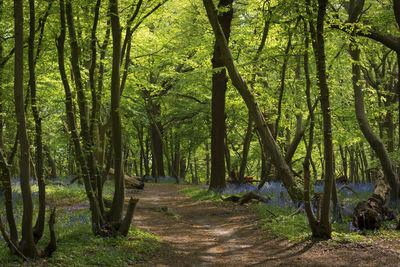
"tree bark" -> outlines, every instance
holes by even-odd
[[[42,124],[37,105],[36,92],[36,76],[35,69],[36,65],[35,56],[35,21],[36,23],[35,14],[35,0],[29,0],[30,14],[29,32],[28,45],[28,54],[29,76],[29,86],[31,94],[31,106],[35,124],[35,161],[36,177],[38,182],[39,198],[39,210],[37,219],[33,231],[34,238],[34,242],[37,243],[41,238],[43,234],[45,221],[45,213],[46,209],[45,202],[45,186],[43,174],[43,154],[42,131]],[[39,46],[37,49],[40,50]]]
[[[312,19],[310,22],[310,30],[312,38],[312,41],[316,62],[318,86],[320,90],[320,99],[323,121],[324,152],[325,170],[325,179],[322,203],[321,217],[317,230],[313,232],[313,237],[318,238],[327,239],[331,238],[331,227],[329,215],[332,188],[334,177],[333,154],[332,134],[331,117],[331,112],[329,96],[329,91],[326,74],[325,49],[325,43],[323,34],[324,30],[324,22],[326,13],[326,9],[328,1],[326,0],[318,0],[318,8],[316,26],[315,28]],[[307,0],[308,11],[311,18],[310,10],[313,8],[309,0]]]
[[[113,50],[111,85],[111,109],[112,131],[112,141],[114,152],[114,171],[115,169],[114,180],[115,186],[110,219],[111,221],[120,223],[122,219],[122,214],[125,197],[125,192],[124,175],[122,161],[122,139],[121,116],[119,108],[120,106],[120,68],[121,46],[121,30],[119,18],[118,4],[118,0],[110,0],[110,11],[112,32]]]
[[[221,49],[216,41],[214,45],[214,49],[212,61],[212,65],[213,69],[224,68],[213,73],[212,78],[212,97],[211,112],[212,116],[211,135],[211,173],[209,190],[220,190],[226,186],[225,175],[225,165],[224,161],[225,143],[225,134],[226,130],[225,119],[225,93],[227,89],[227,83],[228,79],[224,67],[224,62],[222,58]],[[218,6],[221,8],[228,8],[223,13],[219,14],[217,19],[222,27],[223,34],[228,43],[230,35],[230,27],[233,15],[233,10],[232,6],[233,0],[220,0]]]
[[[24,102],[24,92],[23,88],[24,78],[24,53],[23,24],[24,20],[23,11],[23,0],[14,0],[14,7],[15,31],[15,49],[14,72],[14,90],[15,110],[18,126],[20,149],[20,158],[19,162],[20,170],[20,179],[21,191],[23,202],[22,234],[22,238],[20,244],[20,250],[26,257],[35,258],[37,253],[34,241],[32,226],[33,212],[33,205],[30,182],[30,161],[29,144],[26,125]]]
[[[240,166],[239,171],[239,182],[240,184],[243,183],[245,171],[246,169],[248,155],[251,141],[253,128],[253,121],[249,113],[248,120],[248,125],[245,138],[243,144],[242,157]]]

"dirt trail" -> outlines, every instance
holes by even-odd
[[[149,231],[160,237],[161,248],[158,254],[153,256],[150,260],[141,264],[143,266],[284,266],[400,266],[400,257],[399,248],[387,247],[387,244],[340,244],[340,246],[330,246],[325,243],[315,243],[307,242],[299,244],[292,244],[285,240],[273,237],[273,235],[259,229],[257,216],[249,208],[231,203],[206,201],[196,202],[178,192],[186,185],[146,185],[145,189],[136,196],[140,198],[135,214],[134,222],[141,228]],[[161,207],[167,207],[169,211],[178,216],[178,220],[164,212],[160,212]]]

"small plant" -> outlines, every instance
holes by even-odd
[[[179,216],[177,215],[167,207],[163,206],[165,207],[156,208],[156,211],[164,213],[164,214],[172,217],[177,220],[179,220]]]

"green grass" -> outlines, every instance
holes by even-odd
[[[210,200],[221,201],[221,196],[219,193],[213,192],[209,192],[205,189],[198,187],[189,187],[181,190],[179,191],[183,194],[189,196],[194,200],[199,201]]]
[[[157,213],[158,212],[161,212],[165,214],[166,215],[173,217],[175,220],[179,220],[180,219],[179,216],[172,211],[167,208],[169,207],[159,207],[161,208],[156,208]]]
[[[87,200],[86,195],[82,186],[74,186],[68,187],[53,185],[48,185],[46,190],[48,202],[58,206],[57,211],[55,230],[57,239],[57,249],[53,254],[51,258],[45,260],[41,259],[35,262],[25,263],[19,257],[10,255],[7,247],[4,241],[0,241],[0,266],[108,266],[125,266],[129,264],[133,265],[145,259],[156,252],[160,248],[159,243],[156,237],[146,232],[139,229],[132,225],[127,237],[115,237],[105,238],[94,236],[91,230],[90,219],[90,213]],[[18,227],[20,224],[22,211],[20,198],[15,198],[15,204],[16,216]],[[44,248],[47,244],[49,239],[47,226],[46,224],[45,234],[38,244],[38,248]],[[110,199],[113,188],[113,183],[107,182],[105,189],[105,196]],[[32,191],[37,193],[37,187],[33,185]],[[0,210],[4,210],[3,204],[0,202]],[[14,188],[15,191],[18,195],[18,188]],[[37,196],[34,200],[37,207]]]

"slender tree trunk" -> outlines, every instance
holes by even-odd
[[[23,202],[22,234],[22,238],[20,244],[20,250],[26,257],[35,258],[37,253],[34,241],[32,225],[33,213],[33,205],[30,182],[30,159],[28,135],[27,135],[25,114],[24,101],[24,92],[23,88],[24,78],[24,52],[23,23],[24,19],[23,12],[23,0],[14,0],[14,7],[15,29],[15,49],[14,72],[14,93],[15,109],[18,126],[20,149],[20,159],[19,163],[20,169],[20,179],[21,191]]]
[[[353,77],[352,76],[353,84],[354,96],[356,117],[360,128],[363,134],[378,157],[382,166],[384,174],[388,181],[391,187],[391,200],[396,200],[399,196],[399,191],[400,185],[399,178],[396,172],[393,164],[383,142],[373,131],[369,123],[365,113],[364,104],[364,98],[362,90],[360,83],[361,76],[361,72],[359,64],[360,58],[360,50],[353,44],[350,49],[350,54],[354,62],[352,65]]]
[[[325,179],[323,197],[322,202],[321,219],[319,223],[317,231],[313,232],[313,237],[318,238],[327,239],[331,238],[331,227],[329,215],[331,195],[334,177],[333,154],[332,134],[330,101],[329,96],[329,91],[326,74],[325,49],[325,43],[323,34],[324,30],[324,22],[328,0],[318,0],[318,11],[317,15],[316,28],[314,27],[314,23],[310,20],[310,28],[313,46],[316,62],[318,86],[320,90],[320,99],[323,121],[324,152],[325,170]],[[306,0],[310,10],[312,9],[310,1]]]
[[[237,167],[235,166],[231,166],[231,157],[229,147],[229,142],[227,134],[226,128],[225,126],[224,143],[225,158],[226,164],[226,169],[227,173],[229,173],[233,167]],[[224,176],[225,178],[225,173]]]
[[[4,102],[0,101],[0,184],[1,182],[0,188],[4,193],[5,200],[6,216],[8,222],[11,242],[17,246],[18,246],[18,234],[15,221],[13,214],[12,190],[11,185],[11,175],[10,170],[8,164],[9,162],[5,154],[3,140],[3,103]],[[0,67],[0,99],[3,99],[3,89],[4,91],[3,82],[4,63]],[[3,15],[4,1],[0,0],[0,21],[4,19]],[[4,52],[3,44],[3,40],[0,40],[0,61],[3,62],[3,50]],[[14,247],[11,244],[9,247],[12,253],[16,252]],[[18,140],[18,133],[15,139]]]
[[[43,155],[42,132],[42,124],[37,105],[36,93],[35,52],[35,21],[36,23],[35,14],[35,0],[29,0],[30,14],[30,27],[28,42],[28,54],[29,76],[29,86],[31,94],[31,104],[32,112],[34,117],[35,125],[35,161],[36,177],[38,182],[39,196],[39,210],[37,220],[33,230],[34,238],[34,242],[37,243],[41,238],[43,234],[45,221],[45,212],[46,208],[45,203],[45,186],[43,174]],[[40,50],[39,46],[37,49]]]
[[[101,213],[99,205],[95,196],[91,182],[86,160],[83,153],[76,125],[75,115],[74,113],[72,96],[65,69],[64,52],[66,30],[65,15],[65,9],[64,0],[60,0],[60,22],[61,30],[60,35],[57,40],[57,45],[59,69],[65,92],[66,97],[66,101],[65,101],[68,126],[74,146],[77,163],[81,170],[83,179],[84,180],[85,190],[89,200],[92,217],[92,231],[97,234],[101,232],[100,226],[104,224],[104,220]]]
[[[342,162],[343,174],[345,177],[347,181],[348,179],[348,175],[347,175],[348,173],[347,168],[348,170],[347,163],[347,152],[346,147],[344,150],[342,145],[339,146]]]
[[[18,248],[18,234],[16,225],[13,212],[12,190],[11,185],[11,175],[6,158],[1,147],[0,148],[0,176],[1,188],[4,193],[5,200],[6,216],[8,223],[10,234],[10,241]],[[15,247],[9,243],[9,248],[11,252],[15,253]]]
[[[209,144],[207,139],[206,141],[206,155],[205,159],[206,163],[206,185],[209,185],[210,179],[210,161]]]
[[[121,46],[121,30],[118,12],[118,0],[110,0],[110,11],[112,32],[113,50],[112,72],[111,83],[111,109],[112,131],[112,141],[114,153],[114,168],[115,172],[114,177],[115,186],[110,219],[113,222],[121,222],[123,207],[125,196],[125,190],[123,165],[122,153],[123,155],[122,146],[122,138],[121,117],[119,109],[120,105],[120,68]]]
[[[240,184],[243,183],[245,171],[246,168],[248,155],[251,141],[253,128],[253,121],[249,112],[248,121],[248,125],[245,138],[243,144],[242,158],[239,171],[239,182]]]
[[[93,142],[94,138],[91,134],[90,130],[88,109],[87,98],[84,90],[80,66],[80,48],[78,45],[78,41],[74,21],[72,4],[72,0],[67,0],[65,6],[69,37],[69,41],[71,49],[71,65],[76,87],[79,110],[80,117],[79,115],[83,148],[83,152],[86,159],[91,181],[93,189],[97,192],[98,204],[102,213],[104,210],[104,206],[102,203],[102,198],[99,191],[100,175],[97,167],[94,146]]]
[[[279,135],[280,127],[280,121],[282,113],[282,105],[284,93],[285,85],[286,74],[289,57],[288,55],[290,51],[291,47],[291,44],[292,34],[290,31],[289,35],[287,45],[285,49],[285,53],[281,71],[280,80],[279,96],[278,103],[277,117],[275,123],[274,139],[276,140]]]
[[[56,164],[51,154],[50,150],[48,146],[44,144],[43,146],[44,154],[47,158],[48,165],[50,166],[50,173],[49,177],[52,178],[56,178],[57,176],[57,169]]]

